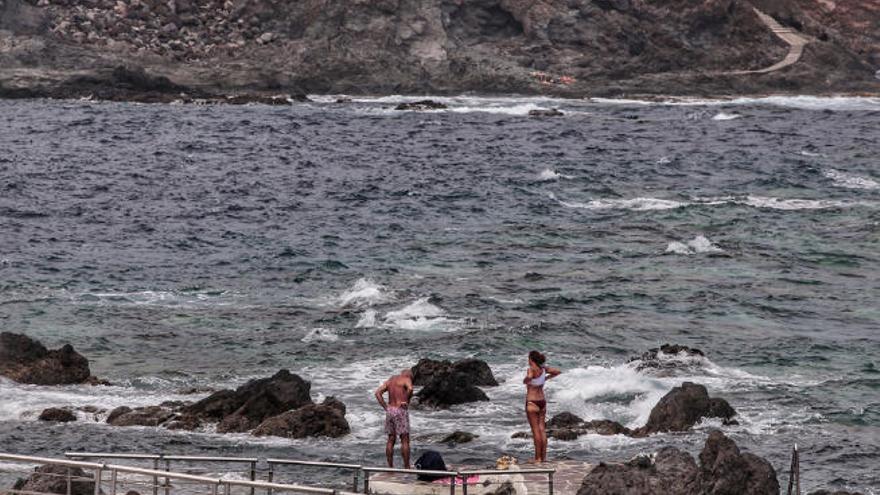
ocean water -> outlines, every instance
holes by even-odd
[[[510,437],[526,429],[521,380],[527,351],[540,348],[565,373],[547,386],[550,414],[568,410],[588,419],[608,418],[639,426],[662,395],[684,380],[702,383],[740,411],[739,425],[723,428],[742,448],[770,459],[785,484],[792,445],[800,446],[804,488],[832,487],[880,492],[880,99],[783,97],[655,102],[616,100],[565,101],[542,98],[443,98],[450,110],[414,113],[392,110],[405,97],[357,98],[344,105],[325,97],[291,107],[150,105],[88,102],[0,101],[0,329],[26,333],[53,347],[69,341],[90,360],[94,374],[114,382],[112,387],[35,387],[0,380],[0,451],[51,456],[74,450],[286,457],[380,464],[384,461],[381,413],[371,391],[389,375],[423,358],[484,358],[503,384],[486,390],[492,401],[440,411],[413,412],[414,450],[438,449],[451,464],[488,464],[504,452],[527,459],[531,442]],[[343,438],[300,441],[143,428],[113,428],[102,423],[106,413],[80,413],[80,421],[66,426],[36,422],[40,410],[52,406],[134,406],[203,398],[186,389],[232,387],[286,367],[310,380],[316,401],[331,394],[346,402],[353,434]],[[690,432],[639,439],[590,435],[550,445],[550,456],[588,460],[623,459],[670,444],[697,454],[713,421]],[[707,359],[684,360],[673,374],[638,372],[628,359],[667,341],[704,349]],[[453,447],[427,445],[417,436],[455,430],[481,435],[474,443]],[[342,474],[292,470],[288,480],[344,484]],[[567,114],[560,118],[530,119],[528,110],[555,107]]]

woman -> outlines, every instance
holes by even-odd
[[[541,352],[534,350],[528,354],[528,370],[524,382],[527,390],[526,401],[526,413],[532,432],[535,449],[535,457],[534,462],[547,462],[547,440],[545,424],[546,418],[546,400],[543,389],[545,382],[561,374],[561,370],[545,366],[546,358]]]

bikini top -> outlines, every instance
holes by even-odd
[[[543,367],[541,367],[542,373],[537,377],[531,379],[530,384],[532,386],[538,387],[542,387],[545,383],[547,378],[547,370]]]

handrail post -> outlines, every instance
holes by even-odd
[[[552,471],[547,473],[548,475],[548,495],[554,495],[554,484],[553,480],[554,474]]]
[[[463,495],[467,495],[468,494],[467,481],[467,475],[460,475],[460,476],[462,480],[462,493]],[[453,478],[453,485],[455,482],[455,478]]]
[[[256,462],[251,462],[250,465],[250,480],[252,481],[256,481]],[[252,486],[250,492],[251,495],[255,495],[255,487]]]
[[[95,469],[95,486],[94,491],[95,495],[101,495],[101,487],[102,469],[99,467]]]
[[[112,469],[111,472],[111,495],[116,495],[117,491],[117,476],[118,474],[116,469]]]
[[[450,495],[455,495],[455,490],[456,478],[458,477],[458,473],[457,472],[452,474],[451,478],[450,489]]]
[[[359,478],[358,480],[359,468],[358,470],[354,470],[353,479],[353,485],[352,483],[353,492],[357,493],[358,489],[358,484]]]
[[[165,495],[170,495],[170,479],[167,475],[165,478]],[[170,460],[166,460],[165,463],[165,470],[166,472],[170,472],[170,467],[171,463]]]
[[[271,463],[269,463],[268,482],[272,483],[274,479],[274,465]],[[272,495],[272,491],[273,491],[271,487],[270,487],[268,488],[267,489],[267,495]]]
[[[370,472],[365,470],[364,473],[364,494],[369,494],[370,490],[369,481],[371,473]]]
[[[68,466],[66,472],[66,495],[71,495],[72,491],[72,470],[70,466]]]
[[[158,476],[154,475],[152,479],[153,479],[153,485],[152,489],[153,495],[158,495],[158,489],[159,483]],[[153,469],[154,471],[158,471],[159,469],[159,460],[158,458],[153,460]]]

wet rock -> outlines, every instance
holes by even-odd
[[[516,432],[511,435],[512,440],[513,439],[531,439],[533,435],[529,432],[523,431],[519,431],[521,432]]]
[[[76,415],[70,410],[59,408],[47,408],[41,412],[38,418],[39,421],[56,422],[72,422],[77,420]]]
[[[17,489],[24,492],[67,495],[67,477],[69,471],[71,478],[71,488],[70,495],[95,495],[95,484],[92,475],[79,468],[53,465],[38,466],[34,471]]]
[[[251,434],[258,436],[274,436],[290,438],[323,437],[337,438],[350,433],[350,427],[344,416],[344,412],[338,406],[339,402],[335,401],[328,404],[310,404],[288,412],[269,418],[261,423]]]
[[[488,396],[480,389],[472,384],[472,378],[467,374],[455,371],[451,371],[433,377],[431,381],[416,394],[419,401],[419,406],[438,408],[447,408],[454,405],[480,401],[489,401]]]
[[[677,361],[672,358],[689,358],[693,359],[704,358],[705,354],[701,350],[682,345],[674,344],[664,344],[660,347],[650,349],[640,356],[630,359],[630,362],[636,362],[636,371],[643,371],[647,370],[654,371],[673,370],[677,368],[687,367],[688,362]]]
[[[107,418],[106,423],[118,427],[141,426],[157,427],[173,418],[176,414],[171,409],[159,406],[152,406],[133,408],[122,406],[112,410]]]
[[[347,413],[347,409],[344,403],[332,396],[327,396],[322,403],[322,405],[327,406],[338,410],[343,416]]]
[[[702,493],[706,495],[738,494],[763,495],[777,495],[780,489],[774,468],[768,461],[750,453],[741,453],[735,442],[727,437],[720,431],[714,430],[710,434],[700,454]]]
[[[622,434],[628,436],[632,434],[632,431],[617,422],[605,419],[599,420],[585,421],[575,415],[568,412],[564,412],[556,415],[549,420],[546,425],[548,437],[563,441],[573,440],[585,434],[613,435]]]
[[[555,108],[550,109],[534,109],[529,111],[528,115],[532,117],[559,117],[564,116],[564,113]]]
[[[842,490],[832,491],[824,489],[821,489],[816,491],[811,492],[807,495],[865,495],[861,492],[851,492]]]
[[[423,358],[412,368],[413,376],[413,382],[415,386],[425,386],[436,376],[455,371],[461,372],[468,375],[471,384],[478,386],[497,386],[498,384],[488,364],[481,360],[472,358],[464,359],[453,363],[447,360],[435,360]]]
[[[223,103],[235,105],[252,104],[281,105],[291,105],[291,95],[280,95],[270,96],[255,94],[241,94],[237,95],[227,96]]]
[[[184,408],[182,412],[206,421],[219,421],[218,432],[242,432],[252,429],[268,418],[312,403],[310,395],[310,383],[286,370],[281,370],[272,377],[250,381],[235,390],[221,390],[204,399]]]
[[[40,385],[78,384],[87,381],[91,375],[88,360],[74,350],[72,346],[68,344],[56,350],[49,350],[39,342],[24,335],[4,332],[0,334],[0,374],[16,382]]]
[[[669,494],[682,495],[696,495],[700,493],[699,470],[692,456],[670,446],[660,450],[653,460],[640,456],[626,463],[599,463],[584,479],[576,495],[609,495],[616,494],[639,495]]]
[[[455,431],[441,439],[439,443],[455,445],[458,444],[468,443],[479,437],[479,435],[475,435],[471,433],[462,431]]]
[[[448,109],[448,106],[442,103],[431,100],[422,100],[418,101],[399,103],[394,110],[407,111],[419,111]]]
[[[737,412],[723,399],[717,398],[710,399],[706,388],[702,385],[686,382],[680,386],[674,388],[662,398],[652,410],[646,425],[635,432],[635,436],[644,436],[658,432],[687,431],[704,418],[719,417],[728,422]]]

